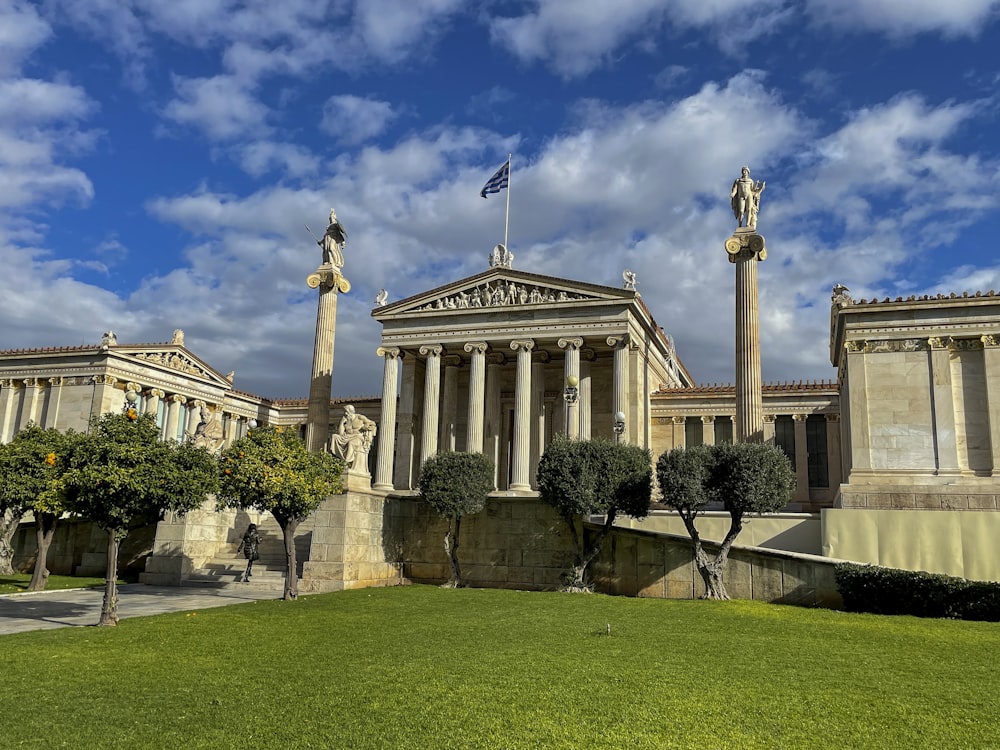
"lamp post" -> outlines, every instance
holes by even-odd
[[[123,409],[124,414],[131,419],[136,419],[136,414],[135,407],[139,398],[137,393],[133,390],[128,390],[125,394],[125,403]]]
[[[620,443],[625,430],[625,423],[626,415],[621,411],[617,411],[614,416],[614,424],[613,428],[615,436],[615,444]]]
[[[579,435],[579,416],[577,411],[579,394],[579,378],[573,374],[566,377],[566,383],[563,395],[564,400],[567,405],[567,422],[566,426],[567,436],[571,439],[578,439]]]

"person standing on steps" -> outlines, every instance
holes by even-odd
[[[254,561],[259,559],[259,551],[260,537],[258,533],[256,524],[250,523],[237,549],[237,554],[242,550],[247,561],[247,567],[240,581],[248,583],[251,576],[252,566]]]

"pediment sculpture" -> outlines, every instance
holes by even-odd
[[[415,309],[419,311],[448,310],[535,304],[550,304],[595,298],[575,293],[543,286],[518,283],[513,280],[496,279],[498,280],[462,290],[457,293],[441,297]]]

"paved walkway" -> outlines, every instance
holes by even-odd
[[[76,589],[0,595],[0,635],[37,630],[73,626],[94,626],[99,621],[104,592],[102,588]],[[119,585],[119,618],[138,617],[178,611],[193,611],[262,599],[273,599],[281,596],[273,591],[231,590],[219,590],[208,588],[158,587],[141,584]]]

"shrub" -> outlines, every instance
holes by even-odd
[[[878,566],[842,563],[835,566],[835,579],[846,609],[853,612],[991,621],[1000,621],[1000,583],[972,581],[947,575],[902,570]]]

